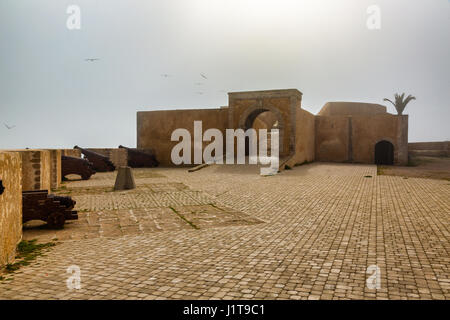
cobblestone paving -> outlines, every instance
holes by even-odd
[[[160,215],[173,220],[176,213],[199,226],[195,229],[187,223],[180,225],[168,221],[166,229],[160,230],[150,223],[146,234],[133,230],[126,233],[63,241],[35,262],[14,273],[11,281],[0,281],[0,298],[7,299],[287,299],[450,299],[449,248],[450,182],[442,180],[377,176],[376,166],[314,163],[287,170],[276,176],[261,177],[254,166],[211,166],[190,174],[184,169],[148,169],[154,177],[146,177],[146,171],[139,171],[138,189],[124,194],[122,205],[110,206],[116,200],[111,192],[101,191],[102,199],[95,199],[96,192],[73,194],[86,214],[97,215],[105,208],[115,221],[124,221]],[[81,268],[81,290],[69,290],[66,285],[67,269],[72,264]],[[365,282],[371,274],[365,272],[370,265],[377,265],[381,273],[381,289],[369,289]],[[84,182],[86,187],[106,188],[113,178],[99,175],[99,179]],[[237,213],[239,225],[225,224],[220,227],[213,227],[222,211],[230,214],[224,221],[234,221],[233,212]],[[66,191],[83,187],[83,182],[69,182]],[[144,206],[132,207],[145,194]],[[145,200],[152,204],[145,208]]]

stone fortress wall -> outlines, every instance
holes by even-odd
[[[441,142],[420,142],[408,143],[408,151],[410,155],[422,156],[441,157],[450,157],[450,141],[443,141]]]
[[[394,164],[406,165],[408,161],[408,115],[398,116],[386,112],[386,107],[378,104],[351,102],[327,102],[318,114],[314,115],[301,108],[302,93],[295,89],[228,93],[230,106],[214,109],[143,111],[137,113],[137,144],[140,149],[153,147],[156,151],[156,156],[163,166],[172,166],[171,150],[178,142],[170,142],[172,132],[178,128],[186,128],[190,133],[193,141],[193,121],[200,120],[203,124],[203,131],[209,128],[218,128],[225,136],[225,128],[236,129],[260,128],[264,126],[264,122],[276,120],[280,133],[280,154],[281,162],[290,166],[313,161],[363,163],[375,163],[375,145],[382,140],[392,143]],[[261,120],[258,116],[269,110],[272,116]],[[208,143],[202,143],[205,147]]]

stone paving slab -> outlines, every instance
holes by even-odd
[[[376,166],[360,165],[313,163],[287,170],[276,176],[260,177],[256,168],[247,166],[211,166],[193,173],[181,168],[158,168],[149,170],[163,176],[158,183],[181,183],[188,186],[187,190],[164,192],[149,192],[144,195],[162,194],[165,200],[156,200],[187,215],[194,210],[188,206],[207,206],[212,198],[214,206],[243,213],[262,222],[256,224],[197,229],[191,227],[138,234],[133,230],[127,235],[64,241],[51,249],[46,256],[39,257],[36,262],[14,273],[11,281],[0,281],[0,299],[293,299],[450,299],[450,244],[449,240],[450,182],[442,180],[377,176]],[[81,273],[81,289],[67,289],[66,282],[69,276],[66,269],[72,265],[80,266]],[[367,268],[373,265],[379,267],[381,284],[380,289],[368,288],[366,281],[371,275]],[[110,218],[114,225],[127,227],[133,219],[125,208]],[[199,211],[214,215],[219,212],[209,208]],[[196,199],[198,203],[189,203],[190,198]],[[156,206],[156,216],[161,213]],[[138,209],[154,210],[150,207]]]

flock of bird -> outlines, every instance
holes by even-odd
[[[94,62],[100,60],[100,58],[85,58],[87,59],[83,59],[87,62]],[[3,123],[5,127],[9,130],[10,130],[16,127],[16,125],[9,125],[5,123]],[[169,74],[161,74],[161,77],[168,78],[173,76]],[[200,75],[203,79],[208,80],[208,78],[205,74],[201,73],[200,74]],[[201,82],[196,82],[195,85],[200,86],[204,84]],[[202,95],[204,94],[204,92],[198,91],[197,94]]]
[[[83,59],[87,62],[92,62],[100,60],[100,58],[85,58],[87,59]],[[172,77],[172,75],[168,74],[161,74],[161,77],[166,78]],[[200,74],[200,75],[203,79],[208,80],[208,78],[205,74],[201,73]],[[195,85],[200,86],[204,84],[200,82],[196,82]],[[200,91],[199,91],[195,92],[200,95],[202,95],[205,93]],[[223,92],[223,90],[220,91]]]
[[[168,74],[161,74],[161,77],[166,78],[172,77],[172,75]],[[198,74],[203,78],[203,79],[208,80],[208,77],[203,73]],[[201,86],[205,83],[201,82],[196,82],[195,85],[197,86]],[[201,91],[197,91],[196,94],[201,95],[202,95],[205,93]],[[224,90],[221,90],[221,92],[224,92]]]

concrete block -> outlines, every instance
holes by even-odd
[[[134,189],[137,187],[136,186],[132,170],[130,167],[126,166],[121,166],[123,167],[119,167],[115,183],[114,190],[125,190]]]

